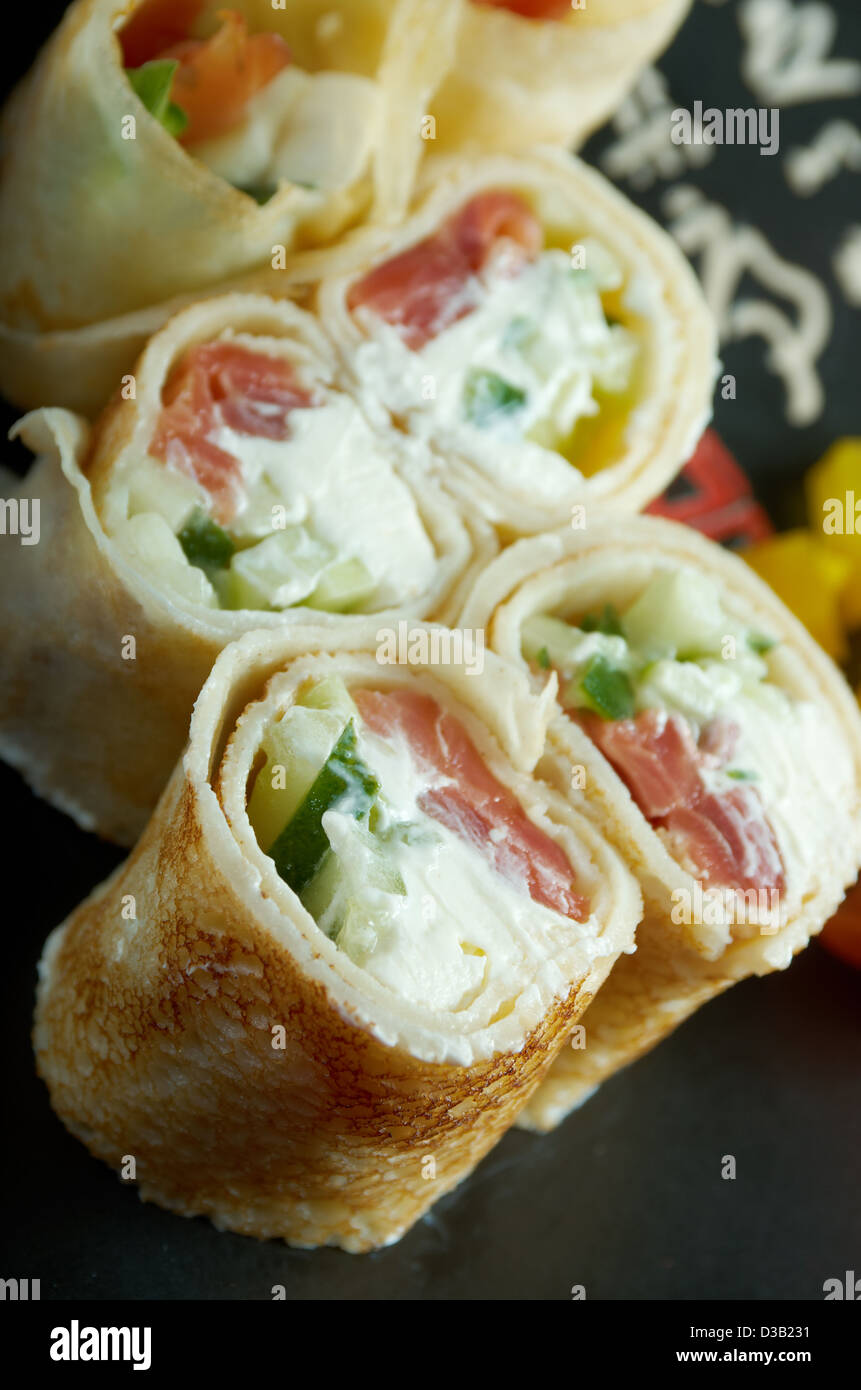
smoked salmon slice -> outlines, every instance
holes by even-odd
[[[594,714],[579,712],[574,717],[622,778],[638,806],[654,828],[665,829],[711,885],[747,890],[783,891],[786,877],[778,845],[757,789],[746,784],[716,793],[708,788],[702,775],[705,770],[725,766],[736,745],[739,729],[729,721],[718,719],[707,725],[698,744],[684,718],[648,709],[631,719],[606,721]]]
[[[386,692],[359,690],[351,692],[365,723],[383,738],[401,731],[421,769],[439,774],[439,781],[421,795],[419,805],[427,814],[476,846],[501,876],[522,888],[533,900],[578,922],[586,921],[590,911],[587,899],[575,890],[571,865],[559,845],[529,820],[513,793],[489,771],[462,724],[430,697],[410,689]]]
[[[505,9],[524,18],[539,20],[560,20],[573,13],[570,0],[472,0],[478,5]]]
[[[507,190],[490,190],[475,196],[434,234],[379,265],[353,284],[346,299],[351,312],[364,306],[397,329],[405,344],[415,351],[477,306],[469,291],[469,284],[484,266],[496,245],[505,239],[513,253],[506,266],[513,274],[540,251],[544,239],[539,221],[523,198]]]
[[[227,9],[217,11],[220,27],[209,39],[188,38],[189,28],[201,10],[200,0],[169,0],[149,0],[119,34],[127,67],[135,67],[154,58],[178,61],[171,87],[171,100],[182,108],[189,122],[178,139],[186,146],[224,134],[239,124],[248,102],[290,63],[290,50],[281,36],[271,32],[249,35],[244,18],[239,12]]]
[[[166,49],[188,38],[192,26],[204,8],[205,0],[145,0],[135,10],[118,34],[126,67],[135,68],[164,54]]]
[[[234,516],[241,494],[241,475],[238,460],[214,443],[212,436],[222,425],[244,434],[282,441],[290,436],[289,414],[295,408],[315,405],[312,394],[296,382],[291,366],[285,359],[275,358],[229,342],[204,343],[188,351],[171,374],[162,393],[163,407],[151,445],[152,453],[196,479],[212,497],[215,518],[224,524]]]

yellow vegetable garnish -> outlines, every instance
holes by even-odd
[[[771,587],[804,624],[818,643],[837,661],[846,660],[848,649],[841,611],[841,592],[852,574],[853,563],[850,558],[825,544],[821,538],[802,528],[770,537],[744,552],[744,558]]]
[[[809,523],[813,531],[823,535],[830,546],[850,554],[861,554],[861,438],[843,438],[837,440],[806,474],[805,483]]]
[[[836,441],[806,475],[805,486],[809,523],[815,534],[821,538],[831,553],[836,552],[850,560],[850,569],[845,581],[841,598],[841,610],[844,623],[850,629],[861,626],[861,437],[844,437]]]

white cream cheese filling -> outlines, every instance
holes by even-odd
[[[327,72],[311,74],[289,65],[248,102],[241,123],[224,135],[190,145],[188,150],[214,172],[237,187],[267,189],[285,181],[328,192],[348,185],[360,178],[367,168],[377,136],[381,110],[379,89],[371,79],[347,73]]]
[[[373,871],[362,860],[364,845],[346,808],[326,811],[322,824],[343,869],[335,897],[318,924],[324,931],[347,919],[335,939],[357,964],[403,999],[428,1008],[456,1012],[476,1007],[491,1020],[511,1006],[527,985],[571,939],[585,940],[597,933],[593,917],[580,924],[532,899],[527,888],[501,875],[476,846],[428,815],[418,804],[424,790],[446,784],[440,774],[418,770],[403,734],[384,739],[366,728],[358,729],[358,753],[377,778],[381,786],[379,832],[406,821],[415,829],[408,839],[391,836],[385,840],[387,862],[399,874],[406,892],[398,895],[372,886]]]
[[[361,559],[377,583],[373,599],[375,609],[409,602],[431,588],[436,568],[435,551],[424,527],[416,501],[353,401],[344,396],[330,396],[321,406],[291,410],[289,436],[284,442],[242,434],[223,426],[215,433],[213,442],[240,462],[246,508],[253,511],[256,498],[263,497],[261,518],[274,500],[287,510],[282,520],[306,524],[315,536],[333,546],[341,556]],[[241,535],[244,515],[242,506],[235,520]]]
[[[355,368],[368,402],[381,399],[396,414],[406,416],[413,431],[424,438],[433,438],[439,448],[463,451],[501,485],[549,501],[570,488],[579,471],[556,450],[568,440],[580,420],[596,415],[601,408],[594,392],[622,393],[629,385],[638,349],[634,334],[620,325],[608,324],[600,297],[601,286],[615,283],[616,272],[595,255],[596,270],[574,270],[567,253],[552,248],[513,274],[503,249],[464,290],[465,301],[475,307],[415,352],[407,347],[396,329],[365,307],[354,312],[366,336],[356,351]],[[468,417],[469,376],[477,370],[499,377],[523,397],[518,408],[501,410],[479,425]]]

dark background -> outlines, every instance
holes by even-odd
[[[857,1171],[861,1135],[861,977],[814,945],[786,973],[746,982],[701,1011],[655,1052],[615,1078],[549,1138],[510,1133],[474,1175],[395,1247],[364,1258],[329,1250],[306,1252],[217,1232],[203,1219],[188,1221],[147,1206],[63,1130],[33,1072],[29,1033],[36,965],[45,936],[122,857],[28,794],[16,774],[0,766],[0,796],[5,810],[3,1059],[8,1086],[1,1180],[4,1195],[0,1277],[41,1278],[43,1298],[267,1299],[273,1284],[285,1284],[288,1298],[566,1299],[573,1284],[584,1284],[588,1299],[819,1299],[824,1280],[861,1268],[861,1218]],[[710,165],[681,176],[742,220],[760,228],[781,254],[822,276],[832,300],[836,326],[820,364],[828,401],[821,418],[802,430],[786,424],[784,386],[767,368],[761,339],[727,345],[722,358],[739,383],[736,401],[715,401],[715,423],[779,524],[798,515],[800,477],[835,437],[859,430],[858,311],[849,309],[831,272],[831,258],[851,222],[859,222],[858,175],[844,171],[811,198],[794,197],[781,170],[785,152],[837,116],[860,122],[858,101],[813,101],[781,112],[781,153],[764,159],[755,148],[719,147]],[[739,77],[741,46],[734,0],[717,7],[695,0],[692,14],[660,66],[678,105],[751,106],[756,102]],[[55,3],[19,9],[15,39],[2,50],[4,87],[18,79],[65,6]],[[854,0],[839,0],[836,55],[861,57],[861,12]],[[661,179],[643,194],[620,186],[659,220],[668,183]],[[614,136],[606,129],[590,140],[585,156],[595,162]],[[721,1180],[721,1160],[730,1153],[738,1160],[737,1180]]]

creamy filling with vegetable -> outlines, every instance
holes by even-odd
[[[536,669],[554,669],[559,675],[561,704],[582,726],[624,779],[634,798],[681,866],[711,887],[776,891],[782,906],[794,906],[829,856],[829,841],[835,830],[832,807],[850,795],[851,779],[837,731],[814,704],[793,698],[770,678],[769,655],[774,643],[768,634],[757,633],[726,614],[716,587],[696,570],[659,569],[637,598],[619,612],[610,605],[572,621],[537,613],[522,626],[523,653]]]
[[[146,456],[126,460],[116,468],[101,512],[107,530],[138,566],[186,600],[214,608],[278,611],[297,605],[334,612],[371,611],[409,603],[432,587],[437,561],[414,497],[351,399],[326,388],[307,363],[295,368],[277,352],[277,340],[226,337],[190,351],[172,375],[165,390],[166,402]]]
[[[148,111],[196,157],[222,177],[263,204],[286,182],[326,192],[356,181],[367,167],[380,115],[379,93],[375,83],[365,77],[339,72],[308,73],[292,65],[288,44],[276,32],[249,33],[239,10],[214,8],[199,0],[145,0],[119,34],[129,82]],[[204,38],[192,37],[203,19],[212,31]]]
[[[573,268],[570,256],[560,249],[545,249],[526,262],[505,236],[494,243],[481,269],[453,291],[457,304],[446,315],[448,322],[417,348],[404,338],[403,325],[380,316],[371,301],[352,310],[365,335],[356,353],[356,370],[369,399],[382,399],[395,415],[407,417],[414,432],[435,440],[439,448],[461,450],[501,483],[549,502],[571,485],[578,454],[578,428],[627,403],[633,386],[638,357],[638,340],[632,329],[608,320],[601,295],[621,289],[623,276],[610,255],[594,241],[583,242],[587,269]]]
[[[189,146],[191,152],[217,174],[263,203],[286,182],[326,193],[358,181],[367,168],[376,136],[380,111],[379,90],[370,79],[340,72],[307,73],[291,66],[248,103],[242,120],[230,133]]]
[[[406,1000],[429,1008],[458,1012],[477,1006],[490,1023],[509,1012],[523,985],[573,933],[588,935],[589,907],[573,886],[573,871],[557,845],[527,819],[509,792],[492,777],[461,727],[428,698],[348,690],[340,679],[330,677],[303,687],[297,700],[266,732],[247,810],[258,843],[322,930],[355,963]],[[442,763],[456,744],[455,766],[446,772]]]

